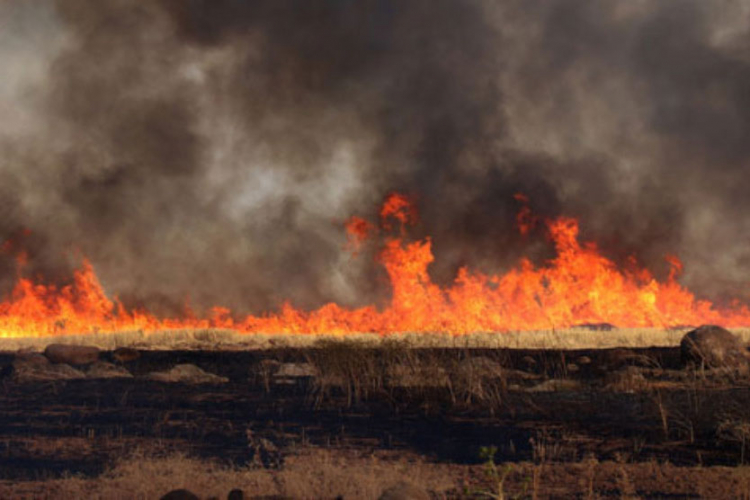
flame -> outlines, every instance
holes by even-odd
[[[726,308],[718,308],[708,301],[700,300],[677,282],[683,265],[675,255],[665,257],[671,268],[667,281],[658,282],[649,271],[631,263],[632,270],[622,270],[599,252],[594,243],[580,243],[578,221],[564,217],[546,221],[546,229],[556,249],[556,257],[538,267],[526,258],[504,275],[486,275],[461,267],[452,285],[441,287],[431,281],[428,269],[434,259],[429,238],[407,241],[406,227],[417,222],[417,213],[412,200],[398,192],[387,197],[380,212],[382,233],[369,221],[355,216],[347,222],[348,248],[356,254],[364,242],[382,236],[378,261],[384,266],[390,281],[392,296],[390,303],[380,310],[374,306],[350,309],[331,303],[313,311],[302,311],[285,302],[279,312],[237,318],[228,308],[214,307],[206,318],[197,317],[187,306],[181,318],[162,319],[142,310],[128,310],[118,300],[107,297],[89,261],[85,259],[69,284],[62,287],[37,283],[20,276],[11,294],[0,303],[0,337],[35,336],[126,330],[152,331],[176,328],[226,328],[244,332],[331,334],[362,332],[446,332],[461,334],[482,331],[532,330],[568,327],[586,323],[609,323],[622,327],[661,327],[717,323],[727,326],[750,326],[750,308],[737,302]],[[528,209],[528,197],[515,195],[524,206],[517,220],[521,232],[525,235],[537,220]],[[19,252],[18,266],[25,264],[26,254]],[[6,253],[14,245],[6,244],[1,249]],[[398,232],[394,230],[393,220],[399,224]]]
[[[345,227],[347,235],[347,243],[346,248],[355,255],[358,254],[364,242],[368,239],[375,229],[375,226],[367,220],[357,216],[353,216],[345,223]]]
[[[407,225],[414,225],[418,219],[416,208],[411,199],[402,193],[391,193],[385,200],[380,211],[381,223],[382,227],[387,230],[392,230],[391,218],[399,221],[402,232]]]
[[[538,222],[538,218],[533,215],[530,207],[529,206],[529,197],[522,193],[516,193],[513,198],[522,204],[516,216],[516,225],[521,235],[525,236],[531,232]]]

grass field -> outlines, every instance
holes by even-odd
[[[346,450],[302,448],[290,456],[284,469],[272,470],[256,467],[235,467],[178,453],[165,455],[137,450],[113,464],[105,473],[95,478],[71,475],[63,478],[20,482],[0,480],[0,497],[45,499],[84,498],[103,500],[155,499],[172,489],[185,488],[204,498],[224,499],[230,489],[240,489],[255,498],[336,499],[377,499],[384,489],[404,481],[432,494],[432,498],[442,499],[567,498],[667,498],[748,498],[750,494],[750,470],[748,466],[726,467],[679,467],[661,462],[631,463],[620,461],[601,461],[591,458],[574,463],[534,462],[463,465],[437,463],[403,453],[359,453]]]
[[[748,370],[706,369],[682,364],[679,349],[647,349],[677,346],[687,329],[614,329],[607,331],[578,328],[566,330],[465,335],[426,334],[321,336],[317,335],[245,335],[229,330],[126,331],[52,337],[0,339],[0,372],[11,375],[17,349],[40,351],[49,343],[90,344],[106,350],[127,346],[141,350],[139,359],[122,363],[134,378],[28,382],[4,378],[0,395],[3,424],[0,436],[0,498],[40,498],[151,499],[175,488],[188,488],[203,498],[223,498],[235,487],[259,498],[378,498],[383,490],[404,480],[430,492],[433,498],[750,498],[750,469],[745,450],[750,434],[746,410],[750,401]],[[150,379],[145,375],[166,370],[177,363],[189,363],[230,380],[228,384],[167,383]],[[747,344],[750,340],[750,328],[732,330]],[[520,351],[476,350],[471,348],[512,348]]]
[[[393,334],[386,336],[365,333],[348,335],[266,334],[244,334],[231,330],[207,329],[185,330],[167,330],[154,332],[128,331],[62,335],[50,337],[20,337],[0,339],[0,351],[13,351],[21,349],[42,350],[50,343],[88,344],[103,349],[114,349],[118,347],[131,347],[156,350],[260,350],[272,348],[302,348],[314,346],[322,341],[341,340],[376,346],[385,339],[396,340],[415,348],[423,347],[557,349],[600,349],[622,347],[640,348],[678,346],[683,335],[690,329],[623,328],[604,331],[580,328],[569,329],[503,333],[483,332],[459,336],[437,333],[432,334],[416,333]],[[731,329],[743,342],[750,343],[750,328]]]

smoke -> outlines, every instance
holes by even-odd
[[[432,235],[436,260],[431,270],[436,280],[447,283],[461,264],[488,272],[502,272],[526,254],[540,261],[552,254],[541,229],[524,238],[514,230],[517,191],[529,195],[532,209],[545,218],[563,214],[581,217],[583,238],[597,241],[607,255],[619,260],[631,255],[664,276],[664,253],[676,253],[685,263],[683,282],[705,297],[747,296],[750,175],[750,8],[742,1],[619,2],[555,1],[534,4],[520,0],[305,1],[173,0],[41,1],[0,3],[0,58],[4,74],[0,82],[0,239],[19,238],[32,255],[30,272],[63,279],[85,254],[90,258],[107,291],[132,304],[169,314],[187,299],[199,310],[218,303],[242,312],[276,309],[284,299],[307,309],[331,300],[350,306],[385,299],[388,292],[371,253],[354,258],[344,250],[343,222],[353,214],[373,217],[385,194],[400,190],[415,197],[421,213],[415,237]],[[11,262],[2,262],[6,290],[16,276]]]

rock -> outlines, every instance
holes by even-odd
[[[134,376],[124,368],[108,362],[98,361],[90,366],[86,373],[87,378],[95,379],[114,378],[131,378]]]
[[[636,366],[644,368],[650,368],[659,367],[659,361],[647,355],[639,354],[632,349],[616,348],[617,349],[605,350],[598,358],[598,363],[596,368],[605,374],[611,372],[621,370],[630,366]]]
[[[573,391],[578,390],[582,387],[579,381],[567,379],[549,379],[526,390],[529,392],[545,392],[568,391]]]
[[[570,373],[575,373],[579,371],[581,369],[580,368],[577,364],[573,363],[570,363],[566,365],[566,370]]]
[[[140,352],[136,349],[125,347],[121,347],[114,350],[112,354],[112,358],[119,363],[123,363],[133,361],[140,357]]]
[[[200,384],[207,383],[224,383],[228,382],[228,378],[209,373],[194,365],[190,364],[178,364],[168,371],[162,372],[154,372],[147,374],[144,378],[155,381],[163,382],[178,383]]]
[[[692,363],[710,368],[729,367],[736,367],[747,364],[748,356],[746,349],[738,337],[722,327],[714,325],[704,325],[685,334],[680,343],[681,357],[685,365]]]
[[[228,495],[227,500],[244,500],[244,494],[243,490],[239,489],[234,489],[230,491]]]
[[[280,495],[262,495],[260,496],[253,496],[248,500],[298,500],[298,499],[291,497]],[[337,496],[334,500],[342,500],[342,496]]]
[[[66,364],[53,364],[45,357],[41,355],[33,353],[24,353],[17,356],[14,360],[12,366],[12,377],[14,381],[22,383],[29,382],[42,382],[66,380],[81,379],[86,377],[84,373]]]
[[[405,482],[401,482],[384,490],[378,500],[430,500],[431,498],[429,494],[424,490],[412,484]]]
[[[280,495],[262,495],[260,496],[253,496],[248,499],[250,500],[298,500],[297,498]],[[342,496],[337,496],[334,500],[342,500]]]
[[[169,492],[162,496],[160,500],[200,500],[198,496],[186,489],[176,489]]]
[[[14,365],[17,363],[22,363],[34,365],[49,365],[50,363],[48,359],[43,355],[38,353],[32,352],[20,352],[15,355],[14,361]]]
[[[53,363],[61,363],[73,365],[87,365],[96,361],[99,356],[99,349],[93,346],[58,344],[49,344],[43,354]]]

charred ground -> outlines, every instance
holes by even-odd
[[[352,342],[330,342],[309,348],[256,351],[141,351],[138,359],[119,363],[109,351],[100,356],[120,364],[135,376],[130,379],[90,379],[42,382],[20,382],[13,377],[14,354],[0,354],[4,376],[0,390],[0,468],[2,479],[25,480],[59,477],[69,473],[97,476],[134,448],[158,448],[160,453],[185,452],[200,458],[240,466],[282,468],[287,455],[302,447],[416,453],[441,463],[481,464],[491,448],[498,463],[575,465],[591,459],[631,464],[666,463],[682,466],[743,465],[746,459],[745,443],[750,434],[745,410],[750,404],[750,377],[744,369],[685,367],[678,348],[565,350],[409,348],[397,342],[367,348]],[[167,370],[179,364],[192,364],[229,380],[222,384],[158,383],[146,378],[149,373]]]

